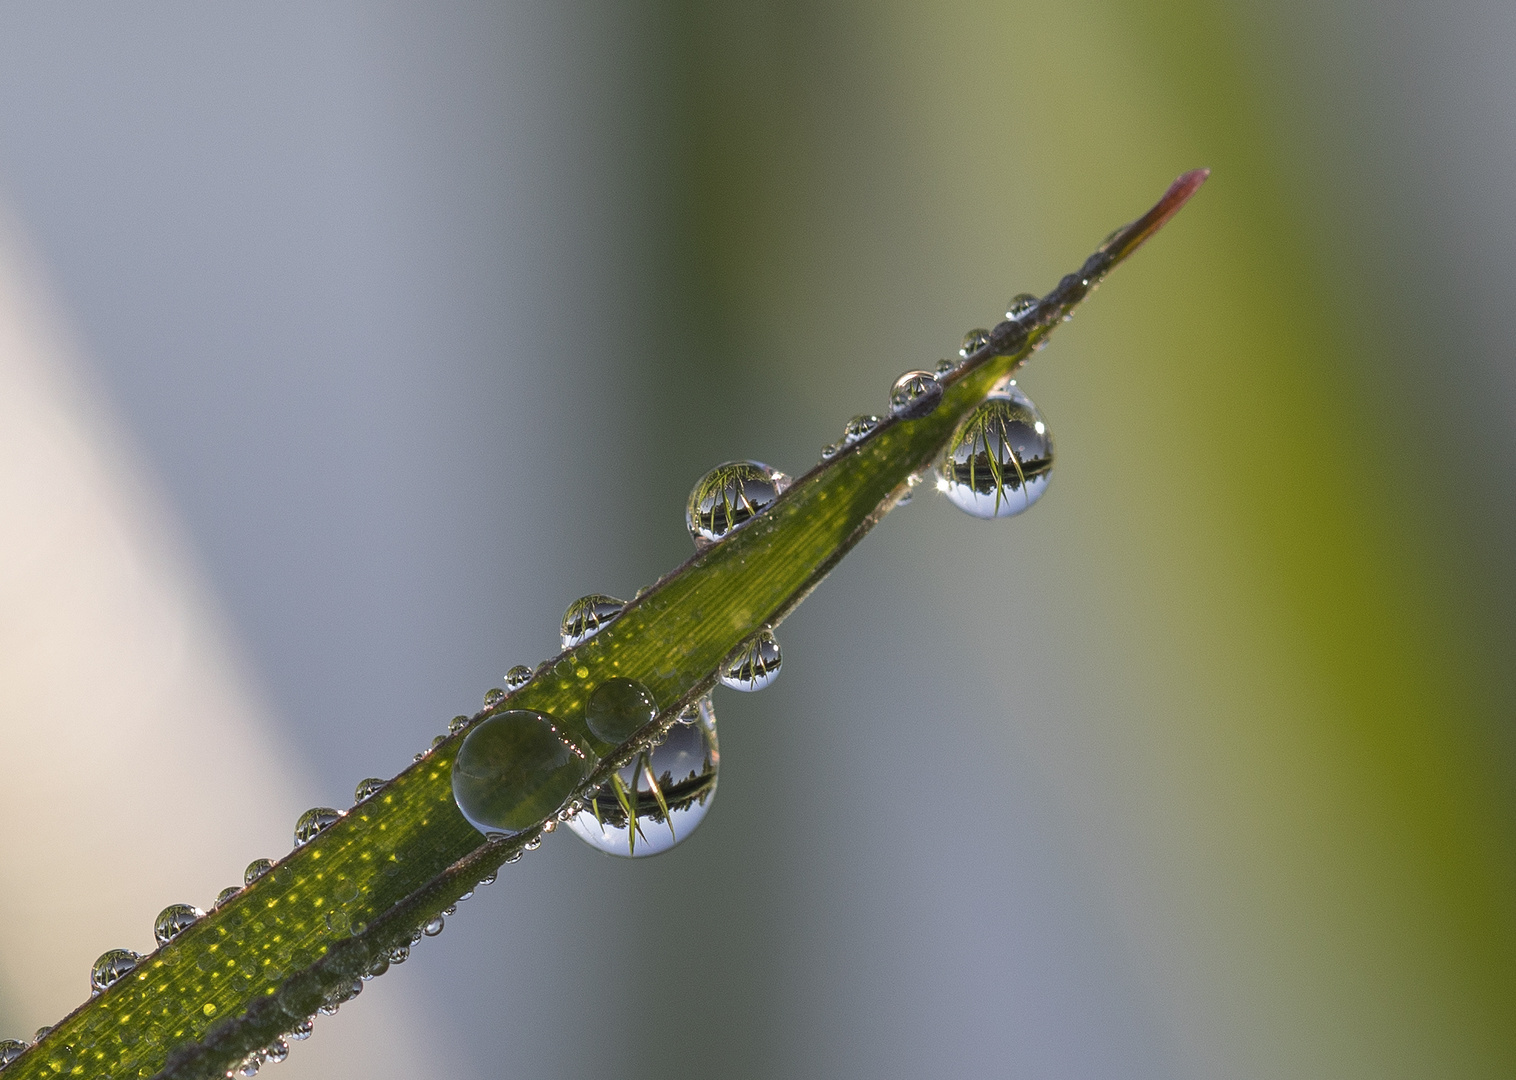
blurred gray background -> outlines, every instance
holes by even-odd
[[[1237,92],[1193,83],[1165,46],[1134,4],[953,8],[643,4],[12,5],[0,13],[0,198],[140,468],[163,493],[249,672],[302,804],[344,805],[359,777],[392,775],[513,666],[550,655],[563,608],[592,590],[627,596],[688,556],[682,499],[710,464],[750,456],[800,474],[852,413],[881,410],[895,374],[936,360],[1022,288],[1044,289],[1183,169],[1215,161],[1206,126],[1242,114],[1275,154],[1266,186],[1310,239],[1310,280],[1328,282],[1336,377],[1369,396],[1402,379],[1447,466],[1444,522],[1493,652],[1510,639],[1515,386],[1508,325],[1516,152],[1516,23],[1506,6],[1354,6],[1209,6],[1206,25],[1251,63]],[[399,1003],[393,1038],[446,1055],[448,1076],[931,1076],[1144,1077],[1373,1075],[1403,1048],[1363,1048],[1406,1015],[1376,999],[1280,1034],[1334,989],[1308,972],[1337,963],[1312,931],[1294,939],[1305,968],[1267,968],[1274,940],[1227,896],[1259,894],[1245,876],[1209,892],[1191,852],[1245,848],[1193,803],[1123,825],[1169,754],[1130,714],[1216,713],[1151,661],[1193,611],[1146,615],[1140,586],[1113,616],[1098,584],[1149,574],[1096,494],[1119,485],[1130,503],[1204,489],[1154,463],[1080,490],[1102,417],[1124,408],[1113,390],[1092,416],[1081,380],[1097,364],[1121,375],[1138,292],[1119,295],[1162,257],[1163,236],[1079,316],[1024,382],[1050,417],[1066,467],[1035,514],[987,526],[926,498],[892,516],[782,628],[785,674],[763,695],[718,695],[724,769],[715,809],[688,844],[647,862],[608,859],[561,835],[465,905],[446,933],[369,990]],[[27,1031],[74,1003],[35,1000],[7,985],[0,1020]],[[1031,150],[1045,124],[1089,145],[1054,169]],[[1165,150],[1141,161],[1101,149],[1122,125]],[[1315,694],[1267,656],[1257,677],[1291,699]],[[1185,227],[1243,237],[1248,215],[1202,218]],[[1499,1033],[1480,1044],[1470,1076],[1501,1062]],[[1513,698],[1492,664],[1482,685],[1496,704]],[[1003,102],[984,96],[1020,65]],[[1128,440],[1109,461],[1150,453]]]

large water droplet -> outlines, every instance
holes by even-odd
[[[162,910],[154,922],[154,932],[156,941],[159,946],[164,946],[205,915],[203,911],[189,904],[173,904]]]
[[[1013,321],[1021,321],[1036,310],[1040,302],[1038,297],[1029,293],[1020,293],[1011,298],[1007,306],[1006,318]]]
[[[688,837],[708,812],[717,784],[719,756],[714,713],[707,698],[700,703],[697,723],[672,727],[663,743],[642,753],[616,773],[590,801],[587,809],[566,822],[569,829],[592,846],[613,855],[639,857],[662,853]]]
[[[245,868],[244,877],[244,884],[249,886],[271,871],[275,865],[271,860],[265,858],[254,860]]]
[[[91,980],[92,994],[98,994],[131,972],[136,966],[140,958],[137,953],[124,949],[112,949],[101,955],[94,964],[91,971]]]
[[[898,378],[892,389],[890,401],[891,416],[901,419],[915,419],[928,415],[936,409],[942,398],[943,390],[933,373],[918,370],[906,372]]]
[[[734,661],[726,665],[721,671],[719,677],[722,684],[730,688],[743,691],[755,691],[763,689],[772,683],[779,673],[782,661],[780,646],[774,634],[768,630],[763,630],[747,644]]]
[[[316,807],[307,811],[298,819],[294,833],[294,843],[298,847],[307,843],[321,832],[335,824],[341,819],[342,815],[338,810],[326,807]]]
[[[861,415],[853,417],[845,426],[843,441],[844,445],[851,445],[864,439],[876,429],[881,422],[879,416],[869,415]]]
[[[648,689],[638,681],[622,678],[614,678],[601,683],[591,694],[585,707],[585,719],[590,731],[598,738],[613,745],[621,743],[654,718],[657,713],[657,705]]]
[[[990,339],[990,331],[982,328],[977,328],[969,331],[965,334],[958,353],[962,358],[966,359],[985,345]]]
[[[379,778],[367,778],[359,782],[355,790],[355,802],[362,802],[375,794],[385,785],[386,781]]]
[[[450,776],[455,800],[464,817],[486,836],[512,835],[557,812],[588,774],[591,764],[583,750],[562,736],[547,715],[529,710],[507,710],[476,725],[462,741]]]
[[[27,1049],[27,1043],[12,1039],[0,1040],[0,1069],[9,1064],[17,1058]]]
[[[515,665],[504,676],[507,689],[512,690],[520,689],[530,681],[533,673],[531,668],[525,665]]]
[[[687,526],[698,548],[717,541],[748,522],[772,504],[791,484],[788,476],[762,463],[753,461],[737,461],[720,465],[703,476],[694,487],[688,500],[686,515]]]
[[[434,937],[440,935],[443,931],[445,927],[445,920],[443,915],[439,914],[429,919],[421,928],[424,935]]]
[[[601,594],[592,594],[581,598],[568,607],[561,624],[561,640],[564,648],[572,648],[591,638],[619,615],[625,606],[625,601]]]
[[[1023,512],[1039,499],[1048,485],[1054,456],[1051,435],[1035,406],[1020,389],[1012,385],[981,403],[964,419],[951,440],[939,472],[938,486],[959,509],[979,518],[1009,517]]]

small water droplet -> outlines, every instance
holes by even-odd
[[[507,696],[507,692],[503,689],[499,688],[492,688],[487,690],[483,698],[484,708],[487,709],[494,707]]]
[[[291,1041],[302,1041],[310,1037],[313,1031],[314,1020],[308,1017],[300,1022],[283,1037]]]
[[[916,419],[928,415],[936,409],[942,398],[943,388],[933,373],[918,370],[904,372],[896,381],[891,391],[890,406],[891,415],[899,419]]]
[[[391,965],[396,965],[404,963],[409,958],[410,946],[408,943],[403,943],[389,950],[387,958]]]
[[[614,678],[601,683],[590,695],[585,708],[585,721],[591,732],[602,741],[616,746],[653,719],[657,712],[657,705],[648,689],[640,682],[623,678]]]
[[[257,1056],[250,1056],[242,1061],[239,1067],[235,1070],[235,1077],[248,1078],[255,1077],[259,1071],[260,1063]]]
[[[340,821],[343,815],[337,810],[329,807],[316,807],[307,811],[298,819],[294,833],[294,842],[296,847],[303,846],[320,833]]]
[[[457,900],[458,904],[464,902],[472,898],[474,894],[473,890],[468,890],[459,896]]]
[[[569,829],[592,846],[613,855],[639,857],[664,852],[690,835],[708,811],[718,783],[719,757],[714,712],[705,698],[697,708],[697,722],[671,728],[663,745],[644,751],[616,772],[614,781],[603,786],[585,810],[567,823]]]
[[[540,834],[526,841],[523,846],[524,850],[530,851],[534,851],[541,847],[542,839]]]
[[[957,362],[947,359],[941,359],[935,367],[935,375],[940,380],[954,371],[958,366]]]
[[[9,1064],[28,1048],[26,1043],[15,1039],[0,1040],[0,1069]]]
[[[278,1064],[284,1062],[289,1056],[289,1047],[283,1039],[277,1039],[263,1051],[263,1058],[269,1063]]]
[[[1039,297],[1029,293],[1019,293],[1009,301],[1006,311],[1006,318],[1010,320],[1020,322],[1035,311],[1039,305]]]
[[[188,904],[173,904],[162,910],[155,920],[154,931],[156,942],[160,947],[167,944],[204,915],[202,910]]]
[[[446,740],[446,736],[440,735],[434,737],[428,751],[435,750],[441,746]]]
[[[44,1025],[36,1030],[33,1037],[33,1045],[40,1042],[44,1038],[52,1032],[52,1025]]]
[[[237,895],[241,891],[241,887],[237,886],[231,886],[221,891],[218,895],[213,906],[218,909]]]
[[[881,421],[879,417],[874,415],[861,415],[853,417],[845,426],[843,442],[848,446],[863,440],[877,428]]]
[[[494,884],[498,878],[498,870],[493,870],[479,881],[480,887]]]
[[[783,473],[759,462],[747,460],[724,463],[711,470],[696,483],[687,502],[686,517],[687,526],[698,548],[718,541],[765,510],[789,487],[791,479]]]
[[[563,648],[572,648],[591,638],[619,615],[625,607],[625,602],[603,594],[593,594],[581,598],[569,606],[563,618],[560,629]]]
[[[453,717],[449,722],[448,729],[449,734],[456,734],[466,728],[469,722],[469,716],[461,714]]]
[[[271,871],[274,865],[272,860],[264,858],[255,860],[246,867],[244,874],[244,886],[249,886]]]
[[[552,817],[543,823],[542,830],[542,834],[548,834],[554,832],[557,826],[558,820],[556,817]]]
[[[388,970],[390,966],[390,962],[387,954],[381,956],[372,963],[367,971],[363,974],[362,978],[370,980],[384,975]]]
[[[93,994],[97,994],[110,986],[132,971],[140,958],[135,952],[125,949],[112,949],[101,955],[96,961],[91,970],[91,985]]]
[[[548,716],[531,710],[508,710],[480,722],[464,738],[452,767],[451,782],[455,801],[466,819],[486,836],[512,835],[557,812],[587,776],[592,765],[583,750],[561,735]]]
[[[509,670],[504,677],[507,688],[511,690],[519,689],[527,684],[532,679],[532,669],[525,665],[516,665]]]
[[[371,777],[360,781],[355,790],[355,802],[361,802],[371,797],[385,785],[385,780]]]
[[[434,937],[440,934],[445,927],[445,920],[443,915],[438,914],[426,922],[422,927],[422,931],[425,936]]]
[[[1051,436],[1035,406],[1020,389],[1012,385],[991,396],[964,418],[949,444],[940,469],[939,487],[957,507],[979,518],[1009,517],[1023,512],[1039,499],[1049,483],[1054,454]]]
[[[823,447],[821,454],[822,460],[829,460],[837,455],[841,449],[841,444],[833,443]]]
[[[772,683],[779,673],[782,661],[779,643],[771,631],[764,630],[751,640],[733,661],[725,666],[719,676],[722,684],[733,689],[745,691],[755,691],[763,689]]]
[[[702,712],[711,708],[709,696],[702,698],[698,701],[687,706],[679,713],[676,719],[680,724],[691,725],[699,722],[702,717]],[[712,711],[712,722],[714,722],[714,715]]]
[[[987,344],[990,339],[990,331],[981,327],[969,331],[965,334],[959,350],[960,357],[966,359]]]

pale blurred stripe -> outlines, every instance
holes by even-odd
[[[186,901],[207,908],[220,888],[237,882],[247,861],[287,851],[298,805],[290,748],[279,745],[163,507],[102,407],[82,384],[58,316],[49,309],[12,230],[0,228],[0,762],[0,1014],[19,1027],[0,1036],[17,1037],[60,1018],[86,997],[90,964],[108,947],[152,948],[151,920],[168,903]],[[320,1020],[315,1038],[297,1048],[279,1075],[384,1077],[421,1074],[412,1051],[420,1024],[397,979],[387,979],[336,1018]]]

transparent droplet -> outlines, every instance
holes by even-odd
[[[270,1063],[277,1064],[284,1062],[289,1056],[289,1047],[283,1039],[277,1039],[263,1051],[264,1060]]]
[[[706,474],[695,485],[688,500],[686,514],[687,526],[698,547],[718,541],[765,510],[787,489],[791,481],[785,474],[757,461],[737,461],[722,464]]]
[[[408,943],[403,943],[390,950],[387,957],[391,965],[397,965],[405,962],[409,958],[410,946]]]
[[[434,937],[440,934],[445,929],[445,920],[442,914],[438,914],[427,921],[422,927],[422,932],[425,936]]]
[[[472,889],[466,891],[458,897],[457,902],[460,903],[467,901],[473,897],[474,893]]]
[[[707,700],[701,703],[697,723],[672,727],[664,744],[644,751],[613,775],[615,779],[603,786],[584,811],[566,823],[568,828],[576,835],[598,849],[613,855],[639,857],[664,852],[689,836],[707,814],[717,786],[719,756],[714,713]]]
[[[306,1018],[299,1023],[286,1034],[284,1038],[291,1041],[302,1041],[310,1037],[313,1031],[313,1018]]]
[[[265,858],[255,860],[246,867],[244,874],[244,885],[249,886],[271,871],[275,865],[271,860]]]
[[[51,1025],[44,1025],[36,1030],[33,1037],[33,1045],[40,1042],[45,1037],[50,1034],[53,1029]]]
[[[853,417],[845,426],[843,441],[845,445],[851,445],[864,439],[876,429],[881,421],[878,416],[870,415],[861,415]]]
[[[455,915],[457,910],[456,903],[443,909],[441,914],[446,917],[451,917]]]
[[[928,415],[936,409],[942,398],[943,390],[935,375],[925,371],[916,370],[906,372],[898,378],[892,389],[890,401],[891,416],[901,419],[916,419]]]
[[[204,911],[188,904],[175,904],[167,907],[160,912],[154,923],[155,940],[159,946],[165,945],[204,916]]]
[[[516,690],[526,685],[532,679],[532,669],[525,665],[516,665],[509,670],[504,677],[507,688],[511,690]]]
[[[822,460],[829,460],[837,455],[841,449],[841,444],[833,443],[823,447],[821,454]]]
[[[9,1064],[17,1058],[27,1049],[28,1044],[18,1040],[6,1039],[0,1041],[0,1069]]]
[[[307,811],[298,819],[294,833],[294,842],[296,847],[303,846],[320,833],[340,821],[342,815],[338,810],[327,807],[316,807]]]
[[[625,601],[601,594],[593,594],[580,598],[568,607],[561,624],[561,640],[564,648],[572,648],[591,638],[619,615],[625,606]]]
[[[112,949],[101,955],[91,969],[91,985],[93,993],[99,993],[121,979],[135,968],[140,957],[136,953],[125,949]]]
[[[446,740],[446,736],[438,735],[433,738],[428,751],[434,750],[441,746]]]
[[[371,979],[379,977],[385,974],[391,965],[387,954],[381,956],[374,961],[363,975],[363,979]]]
[[[235,1071],[235,1077],[248,1078],[255,1077],[259,1071],[260,1063],[258,1056],[254,1055],[244,1058]]]
[[[498,870],[493,870],[479,881],[479,886],[486,886],[494,884],[498,878]]]
[[[979,328],[969,330],[965,335],[959,350],[959,354],[962,358],[966,359],[990,341],[990,330]]]
[[[958,508],[979,518],[1007,517],[1021,513],[1038,500],[1047,488],[1054,457],[1051,435],[1035,406],[1020,389],[1011,384],[982,403],[966,416],[952,438],[940,468],[938,486]]]
[[[548,716],[531,710],[507,710],[476,725],[463,740],[453,765],[451,779],[455,801],[466,819],[486,836],[513,835],[556,813],[588,775],[592,764],[583,750],[561,735]]]
[[[237,886],[233,886],[225,888],[219,893],[213,906],[218,909],[237,895],[241,891],[241,887]]]
[[[953,372],[958,366],[957,362],[947,359],[941,359],[935,367],[935,375],[939,380]]]
[[[748,643],[735,660],[725,666],[719,676],[721,683],[730,688],[743,691],[755,691],[763,689],[772,683],[779,673],[782,661],[779,643],[771,631],[764,630]]]
[[[385,785],[386,781],[379,778],[367,778],[359,782],[355,790],[355,802],[361,802],[371,797]]]
[[[488,709],[493,707],[501,701],[507,696],[507,692],[503,689],[499,688],[492,688],[485,692],[483,700],[484,708]]]
[[[1036,310],[1039,305],[1039,297],[1029,293],[1020,293],[1011,298],[1007,306],[1006,319],[1013,321],[1021,321]]]
[[[448,728],[449,734],[456,734],[466,728],[469,722],[469,716],[460,714],[453,717],[449,722]]]
[[[658,712],[656,703],[648,689],[640,682],[623,678],[614,678],[601,683],[590,695],[585,708],[585,721],[591,732],[598,738],[613,745],[621,743],[654,718]]]
[[[687,706],[678,714],[677,720],[680,724],[689,725],[695,724],[701,721],[703,715],[708,713],[713,724],[714,722],[714,713],[710,697],[706,696],[698,701]]]

